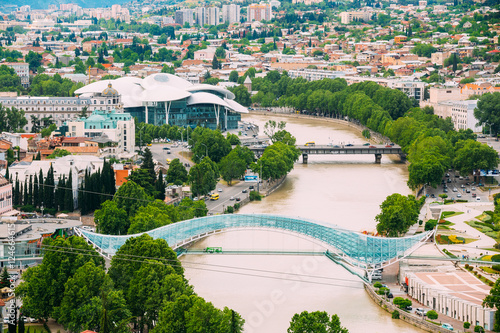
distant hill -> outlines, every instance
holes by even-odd
[[[114,4],[123,4],[131,0],[47,0],[43,1],[37,0],[16,0],[15,3],[18,7],[25,5],[30,5],[32,9],[48,9],[48,5],[56,5],[58,6],[63,3],[74,3],[84,8],[103,8],[110,7]],[[0,9],[7,11],[12,11],[12,4],[8,4],[3,1],[0,1]]]

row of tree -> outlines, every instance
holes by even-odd
[[[184,270],[174,251],[169,247],[165,240],[159,239],[154,240],[145,234],[135,238],[130,238],[117,252],[113,258],[108,272],[106,272],[103,258],[83,239],[75,236],[67,238],[45,239],[43,243],[44,256],[42,264],[28,269],[23,275],[23,281],[16,289],[16,293],[23,300],[22,315],[40,319],[53,318],[71,332],[87,330],[106,333],[120,333],[131,332],[133,326],[140,332],[176,333],[191,332],[222,332],[232,333],[242,332],[244,322],[239,314],[228,308],[218,309],[194,293],[193,289],[184,277]]]

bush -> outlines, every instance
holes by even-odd
[[[426,314],[429,319],[434,320],[438,318],[438,313],[436,311],[432,310],[431,310],[426,313],[428,314]]]
[[[234,209],[233,206],[228,206],[226,210],[226,212],[230,214],[234,213]]]
[[[496,262],[500,262],[500,254],[496,254],[491,257],[491,261]]]
[[[466,270],[467,269],[469,268],[469,264],[465,264],[464,266]]]
[[[234,209],[235,211],[239,209],[240,208],[240,204],[238,203],[237,202],[234,206]]]
[[[250,201],[261,201],[261,197],[262,198],[259,192],[255,191],[251,191],[249,194]]]
[[[479,325],[476,325],[474,328],[474,332],[483,333],[485,332],[483,327]]]
[[[392,319],[399,319],[400,317],[399,312],[396,310],[395,309],[392,313]]]
[[[463,327],[465,329],[469,329],[471,324],[468,322],[464,322]]]
[[[382,287],[376,292],[380,295],[385,295],[385,294],[387,290],[387,295],[390,291],[390,289],[385,287]]]
[[[382,287],[382,283],[378,282],[375,282],[373,286],[376,288],[381,288]]]
[[[364,137],[368,139],[371,137],[370,130],[366,129],[362,131],[363,138]]]
[[[426,222],[425,225],[424,229],[425,231],[429,231],[434,229],[437,223],[437,221],[435,220],[430,220]]]

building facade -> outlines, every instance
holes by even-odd
[[[12,202],[12,185],[5,177],[1,176],[0,177],[0,215],[2,215],[13,210]]]
[[[247,12],[249,22],[256,21],[267,21],[271,20],[273,16],[272,13],[272,8],[270,4],[268,3],[263,3],[259,4],[252,4],[248,6],[248,14]]]
[[[352,22],[353,21],[362,21],[366,22],[370,20],[372,16],[372,13],[368,11],[352,11],[348,12],[342,12],[340,15],[341,23],[344,24],[348,24]]]
[[[232,4],[228,5],[223,5],[222,8],[222,18],[223,22],[227,22],[230,24],[235,23],[239,23],[240,21],[240,6],[235,4]]]
[[[25,88],[29,87],[30,84],[29,79],[29,64],[27,63],[18,63],[16,62],[12,63],[6,62],[8,63],[1,63],[1,65],[5,65],[15,70],[16,75],[20,77],[21,81],[21,85]]]
[[[102,149],[105,150],[110,150],[117,155],[123,153],[133,153],[135,150],[135,123],[133,118],[130,113],[116,112],[115,110],[107,111],[94,110],[88,118],[84,118],[73,121],[69,121],[65,124],[67,129],[66,136],[96,138],[104,135],[116,144],[110,146],[115,149]]]
[[[177,10],[175,13],[175,23],[183,26],[186,22],[187,23],[191,26],[192,26],[194,22],[193,19],[193,10],[189,9],[180,9],[182,10]]]

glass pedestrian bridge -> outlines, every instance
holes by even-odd
[[[172,249],[176,249],[182,246],[213,234],[240,228],[276,229],[289,232],[297,236],[308,238],[325,246],[325,253],[336,256],[354,266],[369,270],[377,267],[384,267],[409,255],[428,239],[432,235],[433,231],[426,232],[412,236],[396,238],[376,237],[348,230],[335,225],[306,219],[275,215],[259,214],[225,214],[192,219],[175,223],[145,232],[153,238],[165,239]],[[122,236],[98,234],[77,228],[76,233],[82,236],[96,248],[102,256],[112,257],[117,251],[129,238],[139,236],[140,234]],[[330,249],[327,253],[326,249]]]

